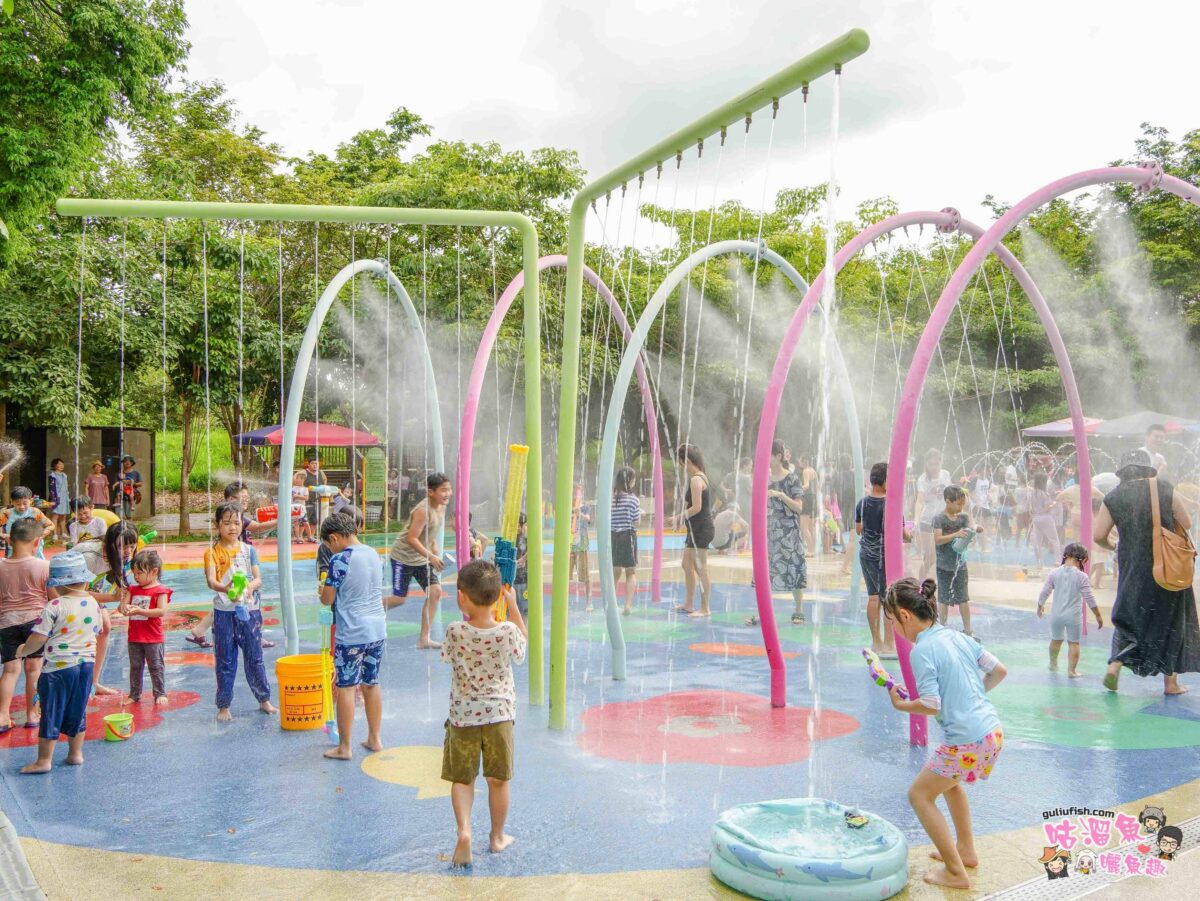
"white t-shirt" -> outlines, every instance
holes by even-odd
[[[991,484],[990,479],[979,477],[976,482],[973,499],[976,506],[985,508],[989,507]]]
[[[94,517],[85,525],[73,520],[67,528],[72,542],[76,544],[82,541],[103,538],[107,528],[107,524],[97,517]]]
[[[1166,467],[1166,459],[1162,454],[1152,451],[1147,447],[1144,446],[1139,449],[1148,455],[1156,469],[1158,475],[1162,475]]]
[[[516,692],[512,664],[524,662],[527,641],[513,622],[502,622],[490,629],[479,629],[464,621],[449,623],[446,629],[440,654],[442,660],[451,664],[453,669],[449,713],[449,721],[453,726],[468,727],[515,720]]]
[[[917,479],[917,496],[922,499],[921,523],[930,524],[934,516],[945,507],[944,491],[951,483],[950,473],[943,468],[936,477],[932,478],[924,472]]]

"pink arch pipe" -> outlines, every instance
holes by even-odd
[[[1038,189],[1011,208],[980,237],[949,279],[928,321],[907,374],[899,404],[889,456],[889,472],[904,472],[910,451],[917,408],[935,349],[959,298],[989,253],[1006,254],[1000,242],[1021,220],[1046,203],[1066,193],[1099,184],[1126,183],[1145,191],[1160,188],[1200,207],[1200,191],[1191,184],[1164,174],[1156,163],[1136,167],[1108,167],[1075,173]],[[1064,344],[1044,299],[1022,269],[1013,271],[1035,307],[1062,371],[1078,454],[1081,498],[1091,497],[1091,469],[1080,401]],[[885,504],[885,547],[886,575],[889,583],[903,576],[904,567],[902,539],[904,479],[889,479]],[[915,682],[909,661],[910,645],[897,635],[901,667],[908,690],[915,696]],[[910,718],[910,741],[919,746],[927,743],[927,725],[924,717]],[[1092,530],[1090,503],[1081,503],[1081,530],[1085,535]]]
[[[791,360],[810,312],[820,300],[828,270],[824,271],[815,279],[787,329],[769,381],[759,425],[752,485],[752,559],[758,611],[771,673],[771,698],[773,706],[786,705],[786,669],[778,639],[770,590],[767,548],[767,487],[769,480],[770,452]],[[1073,429],[1078,447],[1080,469],[1089,472],[1082,490],[1090,493],[1090,469],[1080,401],[1066,349],[1040,290],[1018,260],[1003,246],[996,247],[997,257],[1011,272],[1030,298],[1046,330],[1059,364],[1073,420]],[[892,216],[863,230],[836,253],[832,268],[835,276],[862,249],[885,234],[914,225],[931,225],[946,233],[957,231],[976,239],[985,233],[980,226],[962,219],[956,210],[949,208],[938,211],[916,211]],[[908,643],[898,634],[897,641],[901,647],[901,669],[910,692],[915,696],[915,684],[908,661]],[[902,543],[894,550],[890,542],[886,550],[887,559],[900,561],[898,575],[889,564],[887,574],[889,582],[903,575]],[[1081,531],[1091,531],[1091,505],[1081,505]],[[911,717],[910,729],[921,728],[921,740],[913,743],[924,744],[924,717]],[[903,489],[903,479],[890,479],[887,504],[891,505],[891,485],[898,484]],[[901,527],[888,521],[887,531],[899,537]],[[889,463],[889,472],[905,472],[905,467]]]
[[[484,330],[470,374],[461,425],[455,488],[455,525],[456,549],[469,547],[468,520],[470,481],[473,441],[479,403],[488,362],[502,321],[524,285],[525,277],[523,271],[513,279],[500,296]],[[652,596],[655,602],[661,601],[661,580],[664,526],[663,475],[656,414],[648,378],[639,358],[635,369],[642,399],[652,458],[652,476],[656,500],[654,516],[654,549],[651,578]],[[619,303],[609,288],[594,271],[584,266],[584,277],[597,291],[604,300],[627,342],[632,335],[632,330]],[[567,255],[548,255],[538,259],[537,268],[539,273],[547,269],[567,269]]]

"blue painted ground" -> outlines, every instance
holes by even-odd
[[[884,692],[869,683],[858,650],[865,641],[864,615],[844,601],[808,605],[809,619],[822,618],[820,630],[782,628],[785,649],[800,654],[790,662],[789,704],[811,707],[818,687],[821,707],[854,717],[861,726],[847,735],[816,743],[806,761],[758,767],[663,762],[634,763],[586,754],[576,741],[584,711],[606,702],[637,701],[688,689],[766,695],[768,670],[762,657],[724,657],[688,649],[698,642],[759,643],[758,631],[739,625],[754,602],[748,588],[716,588],[714,621],[675,620],[667,603],[629,619],[629,679],[613,682],[601,612],[586,614],[572,601],[569,682],[570,729],[549,732],[546,709],[527,707],[523,671],[510,831],[519,840],[509,854],[476,856],[475,874],[523,875],[705,866],[709,828],[719,810],[742,802],[813,794],[868,808],[896,823],[914,843],[926,840],[904,796],[926,753],[907,744],[907,721],[893,711]],[[292,867],[421,872],[444,872],[454,832],[448,797],[417,800],[415,788],[371,779],[358,766],[321,759],[327,740],[320,732],[281,732],[276,718],[260,715],[243,683],[236,692],[231,726],[215,723],[213,672],[205,666],[170,666],[169,688],[199,692],[199,703],[166,713],[162,723],[124,744],[88,742],[83,768],[58,768],[48,777],[20,777],[16,769],[33,758],[32,748],[0,750],[0,804],[23,836],[131,852]],[[1105,807],[1158,792],[1200,776],[1200,698],[1163,699],[1160,680],[1125,679],[1120,698],[1110,697],[1098,686],[1109,630],[1089,636],[1084,679],[1072,682],[1045,672],[1043,631],[1032,614],[981,606],[975,629],[1014,673],[995,695],[1009,738],[991,781],[969,788],[977,831],[987,833],[1038,824],[1041,810],[1062,806]],[[413,648],[419,598],[391,615],[405,634],[390,638],[384,666],[386,746],[441,746],[450,674],[435,653]],[[166,573],[180,603],[203,599],[202,577],[196,570]],[[124,632],[115,632],[107,682],[126,684]],[[297,587],[313,605],[313,563],[297,563]],[[482,785],[474,816],[477,835],[487,834]],[[185,650],[182,631],[168,635],[168,650]],[[273,567],[265,566],[267,600],[276,593]]]

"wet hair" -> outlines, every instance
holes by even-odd
[[[784,442],[780,439],[774,439],[772,443],[771,452],[772,456],[778,456],[782,458],[785,455],[786,449]]]
[[[913,578],[901,578],[888,587],[883,602],[888,615],[895,619],[898,610],[903,609],[911,613],[919,620],[929,622],[937,622],[936,596],[937,586],[931,578],[919,583]]]
[[[456,582],[458,590],[464,593],[470,602],[477,607],[489,607],[499,598],[502,586],[499,570],[492,562],[476,559],[466,564],[459,570]]]
[[[677,449],[676,454],[677,460],[681,463],[690,463],[697,467],[700,472],[705,472],[705,464],[702,452],[697,446],[689,444],[682,444]]]
[[[236,498],[242,490],[246,490],[248,487],[244,482],[238,481],[234,481],[225,487],[223,494],[225,500],[232,500]]]
[[[71,503],[71,509],[77,512],[84,509],[90,509],[94,508],[94,501],[89,497],[85,495],[74,498]]]
[[[948,503],[952,503],[957,502],[965,498],[966,494],[962,488],[958,486],[951,485],[946,487],[943,492],[943,498]]]
[[[1138,818],[1139,823],[1145,825],[1146,820],[1152,818],[1156,820],[1160,828],[1166,827],[1166,819],[1164,810],[1160,807],[1152,806],[1147,806],[1139,813]]]
[[[342,512],[328,515],[322,523],[320,531],[321,539],[326,540],[335,535],[344,537],[357,534],[358,530],[355,520],[350,516]]]
[[[1089,552],[1082,544],[1076,543],[1070,543],[1064,548],[1061,561],[1064,565],[1067,559],[1070,558],[1077,560],[1081,565],[1089,559]]]
[[[869,474],[869,483],[874,486],[884,486],[887,480],[888,466],[887,462],[880,462],[872,465]]]
[[[635,471],[629,467],[623,467],[617,471],[614,482],[614,494],[631,494],[635,485],[636,477]]]
[[[124,552],[126,548],[136,548],[139,537],[136,527],[130,521],[122,520],[106,530],[103,540],[104,559],[108,567],[108,580],[115,586],[122,589],[127,587],[124,569]]]
[[[43,528],[38,522],[31,517],[26,517],[13,522],[9,529],[10,541],[23,543],[37,540],[42,536]]]
[[[131,564],[131,569],[139,572],[161,571],[162,563],[160,556],[155,550],[147,548],[136,553],[132,559]]]
[[[1037,490],[1046,490],[1048,480],[1046,473],[1039,471],[1033,475],[1032,481],[1033,487]]]
[[[218,525],[224,521],[229,516],[235,516],[240,526],[243,513],[239,504],[231,501],[224,501],[216,506],[213,513],[213,524]]]
[[[29,488],[22,486],[18,486],[11,489],[10,498],[13,501],[24,500],[33,498],[33,493]]]
[[[65,465],[65,463],[62,458],[55,457],[50,462],[50,469],[51,471],[55,470],[56,466],[61,463]]]
[[[445,474],[440,472],[434,472],[429,474],[426,480],[427,489],[430,491],[436,490],[446,483],[451,481],[449,477]]]

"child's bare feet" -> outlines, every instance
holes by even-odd
[[[218,710],[217,719],[218,722],[230,722],[233,718],[229,708],[223,708]]]
[[[121,701],[121,706],[126,706],[138,703],[140,700],[140,698],[134,698],[129,696],[125,696]]]
[[[64,765],[79,766],[83,764],[84,760],[82,752],[78,754],[68,754],[64,760]]]
[[[155,706],[166,706],[169,704],[169,700],[167,696],[163,695],[155,698]]]
[[[493,854],[502,852],[514,842],[513,837],[506,834],[502,834],[498,837],[492,836],[490,843],[490,850]]]
[[[923,878],[926,883],[953,888],[968,889],[972,886],[965,874],[960,877],[952,876],[944,866],[937,866],[926,872]]]
[[[419,649],[440,649],[442,645],[438,642],[428,639],[422,639],[417,642],[416,647]]]
[[[269,700],[260,701],[259,708],[260,712],[267,714],[273,714],[278,712],[278,710]]]
[[[461,868],[470,867],[472,863],[471,834],[467,832],[465,833],[460,833],[456,845],[452,858],[452,866]]]
[[[964,854],[963,849],[959,848],[959,855],[965,867],[972,868],[978,867],[979,862],[977,854],[973,849]],[[940,853],[935,848],[929,855],[931,859],[941,862],[942,858]]]
[[[21,768],[20,773],[28,775],[31,774],[43,774],[51,772],[52,764],[48,762],[44,764],[35,761],[35,762],[27,765]]]
[[[383,750],[382,742],[377,738],[375,739],[368,739],[362,742],[361,746],[365,749],[372,752],[379,752]]]
[[[352,751],[348,748],[339,747],[328,749],[322,756],[330,759],[341,760],[352,760]]]
[[[1069,678],[1074,679],[1081,678],[1081,674],[1076,671],[1069,671],[1067,674]]]
[[[97,683],[94,690],[96,695],[117,695],[121,692],[117,690]]]

